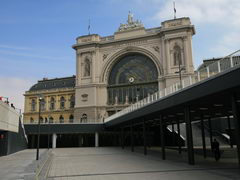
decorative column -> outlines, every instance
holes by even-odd
[[[57,138],[57,134],[55,132],[52,136],[52,148],[56,148]]]
[[[99,147],[99,133],[97,132],[95,132],[95,147]]]

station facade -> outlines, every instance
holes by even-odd
[[[130,13],[126,24],[121,24],[117,31],[112,36],[102,37],[97,34],[93,34],[85,36],[81,36],[76,39],[76,44],[72,45],[76,52],[76,75],[75,98],[74,121],[79,122],[84,118],[86,123],[104,122],[105,118],[119,111],[133,103],[150,95],[157,91],[169,86],[179,81],[179,70],[184,78],[194,73],[192,50],[192,37],[195,33],[194,27],[191,23],[189,18],[182,18],[165,21],[161,23],[161,27],[146,29],[140,21],[133,19],[133,15]]]

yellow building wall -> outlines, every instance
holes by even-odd
[[[41,94],[45,101],[45,109],[42,111],[41,109],[40,115],[43,119],[43,123],[48,123],[49,118],[52,117],[53,119],[53,123],[60,123],[59,119],[61,115],[62,115],[64,119],[64,123],[69,123],[69,121],[70,115],[74,115],[74,108],[70,108],[71,96],[75,96],[75,93],[74,88],[62,88],[60,89],[47,90],[35,91],[28,91],[24,94],[25,98],[24,121],[25,124],[32,123],[38,123],[39,115],[39,94]],[[60,100],[61,96],[65,98],[65,107],[64,109],[60,109]],[[50,101],[52,96],[55,100],[55,106],[54,110],[50,110]],[[32,99],[35,99],[36,103],[35,107],[35,111],[32,111],[31,106]],[[30,122],[31,118],[33,118],[33,122]],[[47,119],[47,122],[45,122],[45,119]]]

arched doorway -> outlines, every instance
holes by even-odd
[[[116,63],[112,68],[109,75],[107,88],[108,92],[108,105],[120,104],[118,105],[125,104],[131,104],[146,97],[154,92],[158,91],[158,72],[156,66],[152,60],[148,57],[139,53],[132,53],[126,55],[119,59]]]

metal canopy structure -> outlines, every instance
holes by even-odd
[[[194,157],[194,152],[192,130],[192,122],[197,121],[201,121],[203,152],[204,157],[206,157],[206,148],[204,131],[203,120],[208,120],[209,126],[211,128],[211,118],[234,116],[234,121],[236,136],[236,140],[238,155],[238,161],[240,166],[240,79],[239,81],[240,73],[240,66],[236,66],[191,85],[164,97],[158,100],[154,101],[134,110],[116,117],[102,124],[51,124],[51,129],[49,129],[49,125],[41,125],[41,134],[48,133],[91,133],[111,131],[115,131],[119,133],[119,137],[121,137],[121,145],[124,149],[125,128],[129,131],[130,137],[131,150],[134,151],[134,130],[138,125],[138,131],[140,130],[143,138],[144,154],[147,155],[147,125],[159,128],[160,134],[162,153],[162,159],[166,159],[165,150],[165,130],[167,125],[177,124],[178,131],[178,135],[180,138],[179,125],[181,123],[186,123],[186,137],[188,156],[188,164],[195,164]],[[37,134],[37,125],[25,125],[27,134]],[[210,140],[212,146],[212,140],[211,129],[210,132]],[[181,153],[181,146],[179,143],[179,153]]]

